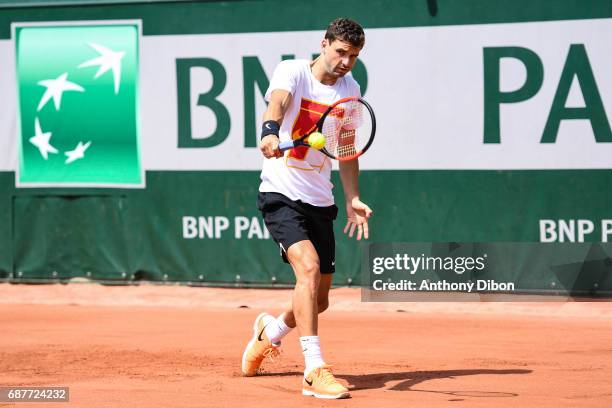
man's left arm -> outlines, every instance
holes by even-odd
[[[359,164],[358,159],[347,161],[339,161],[340,178],[343,186],[348,220],[343,232],[348,233],[349,237],[352,237],[357,227],[357,240],[361,240],[361,238],[368,239],[369,235],[368,219],[372,214],[372,210],[364,203],[360,200],[358,179],[359,173]]]

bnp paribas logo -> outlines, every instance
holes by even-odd
[[[139,48],[140,23],[136,21],[103,22],[24,24],[13,24],[13,33],[16,55],[18,96],[19,94],[18,123],[19,162],[16,180],[17,187],[144,187],[144,178],[140,160],[138,98]]]

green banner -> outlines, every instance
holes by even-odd
[[[15,248],[13,261],[0,257],[0,269],[5,269],[18,279],[67,279],[78,276],[123,282],[143,280],[176,281],[206,284],[291,284],[294,280],[291,268],[280,259],[277,247],[266,232],[255,205],[259,180],[259,172],[211,172],[147,172],[147,190],[85,190],[57,189],[53,195],[41,194],[47,190],[8,189],[3,197],[5,220],[0,226],[9,237],[10,214],[14,214],[15,235],[13,241],[0,246],[0,254],[10,258],[10,247]],[[361,284],[361,253],[366,253],[369,243],[380,244],[395,242],[465,242],[468,236],[491,243],[540,241],[540,220],[556,220],[566,243],[576,242],[576,248],[590,248],[590,244],[578,243],[580,230],[565,230],[579,207],[581,219],[591,221],[595,227],[589,234],[583,229],[583,240],[594,244],[612,238],[612,232],[600,227],[610,217],[608,204],[611,200],[610,171],[585,170],[580,172],[522,171],[365,171],[361,179],[363,198],[376,211],[370,222],[370,241],[358,242],[342,233],[345,220],[341,187],[334,194],[341,211],[335,225],[337,248],[335,284]],[[556,257],[559,266],[568,258],[567,244],[551,245],[546,257],[537,258],[528,244],[512,252],[512,264],[523,271],[523,279],[532,279],[532,288],[550,283],[549,263]],[[582,269],[569,266],[558,273],[559,291],[571,291]],[[517,201],[517,197],[546,196],[548,201]],[[610,290],[610,279],[601,279],[600,291]],[[0,173],[6,180],[5,186],[11,182],[9,173]],[[338,174],[334,172],[332,182],[340,186]],[[583,200],[585,189],[591,192],[588,201]]]

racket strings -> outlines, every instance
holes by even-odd
[[[369,115],[364,116],[363,112],[367,110],[359,100],[352,100],[334,107],[325,120],[323,124],[322,132],[326,138],[326,150],[338,158],[344,158],[354,156],[361,152],[369,140],[371,127],[371,119]]]

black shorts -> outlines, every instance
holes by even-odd
[[[291,245],[301,240],[310,240],[315,248],[319,257],[321,273],[335,273],[335,240],[333,228],[333,224],[338,212],[337,206],[321,207],[314,206],[300,201],[293,201],[280,193],[268,192],[260,192],[258,196],[257,207],[262,212],[265,224],[272,237],[279,246],[281,255],[284,261],[288,263],[286,252]]]

